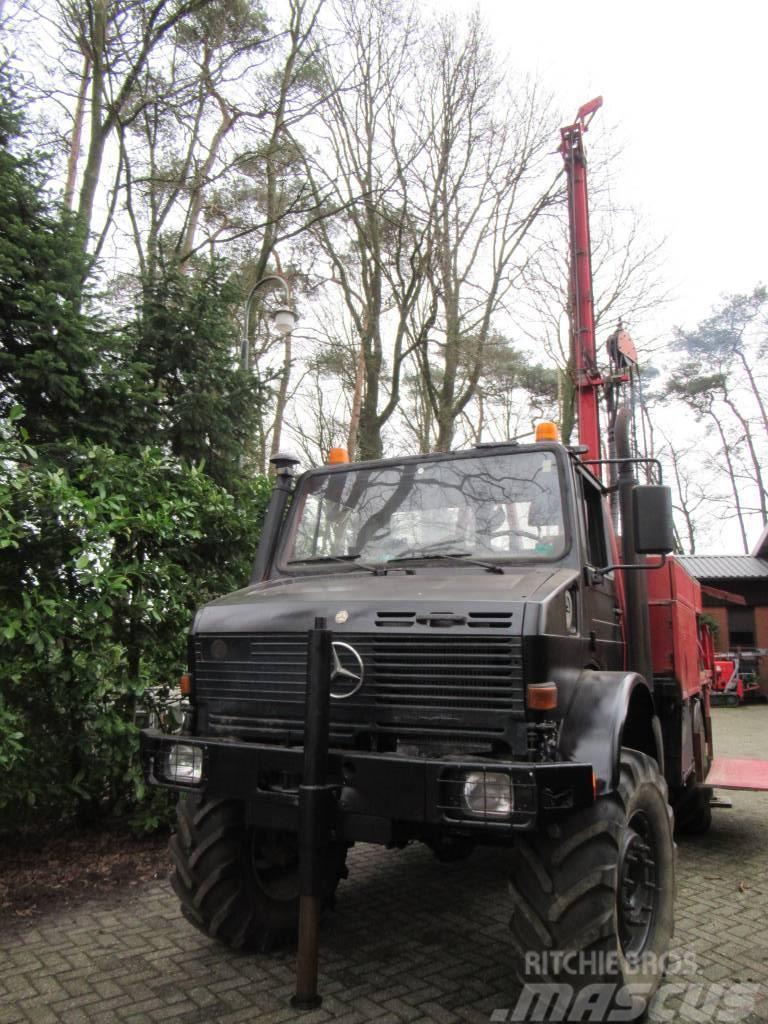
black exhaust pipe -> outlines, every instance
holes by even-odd
[[[637,672],[652,686],[652,655],[650,641],[650,623],[646,575],[645,571],[624,571],[624,581],[627,607],[626,636],[628,651],[628,668]],[[633,491],[637,484],[633,461],[619,462],[618,487],[622,526],[622,561],[628,565],[643,565],[645,560],[636,553],[636,533],[634,517]],[[616,458],[624,460],[631,460],[630,439],[631,412],[625,405],[616,412],[614,435]]]

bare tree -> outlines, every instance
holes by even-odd
[[[329,278],[338,288],[359,340],[348,445],[365,457],[379,457],[383,451],[382,431],[399,404],[401,375],[407,358],[433,319],[435,309],[418,304],[426,283],[427,240],[413,204],[410,169],[424,142],[411,130],[412,98],[418,88],[415,65],[419,25],[400,0],[338,0],[334,8],[338,23],[337,45],[328,50],[325,66],[330,98],[324,117],[325,128],[318,155],[308,163],[307,171],[319,199],[322,192],[330,193],[337,207],[347,209],[343,216],[317,223],[317,237],[329,266]]]
[[[762,368],[768,344],[766,321],[768,302],[765,289],[759,286],[751,294],[727,296],[694,330],[676,330],[673,347],[682,355],[667,379],[666,394],[694,412],[699,421],[709,424],[714,440],[714,479],[724,478],[732,499],[731,514],[737,519],[744,551],[749,551],[748,534],[750,523],[757,516],[762,527],[768,517],[768,488],[763,467],[768,456],[768,436],[765,397],[766,378]]]
[[[493,47],[477,13],[462,28],[447,20],[437,22],[424,46],[425,80],[421,89],[420,128],[425,150],[417,165],[425,230],[430,242],[430,287],[439,311],[435,328],[419,345],[420,366],[437,426],[436,449],[449,449],[457,421],[477,392],[496,315],[505,311],[530,256],[526,243],[534,222],[558,197],[558,175],[547,170],[554,129],[549,103],[534,82],[515,80],[503,74],[493,54]]]
[[[163,244],[165,259],[173,259],[183,269],[197,252],[218,250],[237,255],[247,266],[245,286],[259,280],[269,270],[278,246],[302,231],[317,210],[310,192],[297,173],[301,157],[291,133],[302,119],[312,113],[318,101],[314,34],[322,1],[288,0],[285,25],[271,26],[259,2],[238,3],[231,0],[216,0],[177,28],[165,63],[146,68],[140,88],[147,101],[134,117],[123,121],[121,139],[127,178],[125,198],[137,251],[145,269]]]
[[[725,464],[726,476],[732,496],[734,513],[738,523],[744,552],[748,553],[747,527],[745,502],[739,479],[737,452],[739,439],[733,436],[724,417],[723,412],[717,401],[716,390],[719,384],[718,378],[706,377],[692,375],[690,366],[684,366],[673,375],[667,386],[667,394],[678,398],[693,411],[699,421],[707,423],[714,432],[719,444],[717,453]]]
[[[686,550],[688,554],[695,554],[699,525],[699,516],[713,496],[703,485],[700,461],[700,444],[699,440],[684,442],[674,441],[663,427],[656,425],[663,443],[655,452],[671,473],[674,497],[673,504],[675,511],[683,520],[686,540],[680,544],[681,550]]]
[[[592,189],[590,201],[595,321],[596,332],[607,336],[620,321],[634,333],[640,332],[650,315],[656,315],[669,297],[663,274],[663,241],[653,238],[637,210],[615,208],[609,183],[614,156],[605,145],[598,148],[590,164]],[[543,348],[559,371],[559,421],[564,442],[569,444],[575,425],[575,379],[570,349],[569,314],[568,225],[566,208],[552,210],[537,224],[539,244],[524,271],[526,285],[515,320],[518,328],[538,350]],[[638,347],[644,362],[652,358],[656,348],[654,340],[644,337]]]
[[[522,434],[532,433],[535,419],[552,418],[558,397],[558,379],[556,370],[534,361],[526,354],[499,335],[491,338],[486,351],[486,362],[478,389],[478,405],[482,402],[480,414],[471,418],[477,425],[475,441],[480,442],[486,437],[495,440],[506,440]]]
[[[340,380],[349,386],[349,349],[343,342],[336,341],[320,348],[308,361],[304,388],[301,397],[302,412],[294,420],[286,420],[287,431],[310,465],[317,464],[324,461],[330,448],[341,445],[346,433],[349,411],[344,391],[337,386]]]
[[[77,207],[84,247],[88,244],[95,201],[107,144],[124,117],[134,115],[136,104],[142,105],[142,99],[136,95],[136,88],[154,50],[181,21],[204,6],[206,0],[158,0],[148,5],[137,0],[81,0],[76,15],[82,30],[83,44],[87,49],[90,60],[89,121],[89,137]],[[68,13],[73,18],[73,9],[70,3]]]

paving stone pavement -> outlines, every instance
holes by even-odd
[[[398,853],[360,845],[349,854],[350,878],[340,885],[338,904],[323,928],[320,986],[324,999],[321,1010],[299,1015],[288,1006],[293,989],[293,957],[288,953],[257,956],[233,954],[207,940],[182,919],[168,885],[151,883],[108,905],[96,901],[22,925],[0,938],[0,1024],[79,1024],[87,1022],[214,1022],[218,1024],[337,1021],[344,1024],[410,1022],[487,1022],[508,1019],[518,997],[508,972],[506,852],[482,849],[462,864],[440,865],[426,849],[415,846]],[[734,793],[732,810],[717,811],[710,836],[682,841],[678,848],[677,930],[674,947],[684,972],[669,976],[664,1001],[654,1011],[655,1020],[701,1024],[741,1020],[746,1024],[768,1023],[768,794]],[[715,732],[721,754],[768,757],[768,707],[715,710]],[[754,1004],[734,1002],[734,984],[753,987],[742,990]]]

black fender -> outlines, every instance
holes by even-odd
[[[655,712],[651,690],[644,678],[636,673],[586,669],[579,672],[568,673],[558,680],[558,702],[563,711],[559,743],[560,756],[567,761],[591,763],[597,777],[597,792],[601,794],[612,791],[618,784],[620,752],[623,745],[643,752],[656,759],[663,774],[664,770],[663,747],[660,724]]]

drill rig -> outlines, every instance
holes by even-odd
[[[189,922],[231,947],[264,950],[299,939],[298,1007],[317,1007],[317,925],[345,874],[346,851],[360,841],[395,848],[422,841],[441,859],[454,859],[485,843],[509,849],[510,944],[499,950],[513,978],[566,984],[573,1002],[601,983],[626,1020],[642,1016],[660,982],[674,923],[673,806],[680,822],[700,831],[708,827],[713,772],[709,695],[713,660],[711,640],[699,624],[701,589],[674,558],[670,491],[659,484],[637,484],[636,467],[660,468],[632,450],[630,408],[619,401],[637,363],[633,344],[621,327],[609,339],[609,371],[601,372],[596,354],[584,133],[601,100],[594,100],[561,133],[569,208],[573,379],[580,443],[564,446],[552,424],[539,425],[535,442],[485,444],[463,451],[350,463],[338,451],[329,463],[295,476],[296,459],[277,455],[275,483],[249,585],[199,609],[190,630],[188,668],[181,681],[187,705],[180,734],[143,729],[140,746],[146,780],[178,792],[178,831],[171,841],[175,890]],[[599,421],[604,398],[607,424],[605,445]]]

